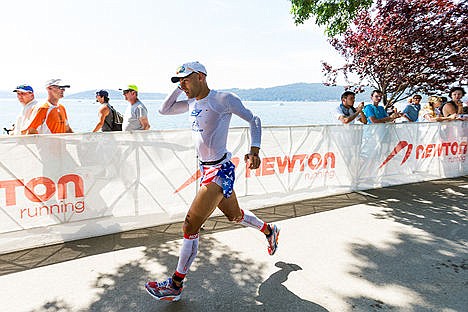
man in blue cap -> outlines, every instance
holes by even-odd
[[[100,103],[101,105],[98,110],[98,116],[99,120],[93,131],[94,132],[101,130],[104,132],[111,131],[117,131],[121,130],[121,122],[119,130],[116,127],[118,122],[120,121],[115,110],[109,103],[109,93],[105,90],[100,90],[96,92],[96,102]]]
[[[31,114],[34,107],[37,103],[34,96],[34,91],[31,85],[23,84],[18,86],[12,91],[16,93],[19,102],[23,105],[23,109],[19,114],[16,120],[14,127],[10,133],[12,135],[18,135],[25,134],[27,129],[29,125]]]

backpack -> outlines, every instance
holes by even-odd
[[[111,128],[111,131],[122,131],[123,115],[110,105],[108,103],[108,106],[112,114],[112,124],[108,126]]]

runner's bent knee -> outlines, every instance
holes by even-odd
[[[240,209],[235,192],[233,192],[231,196],[228,198],[223,198],[219,204],[218,203],[218,207],[228,219],[230,221],[239,222],[242,220],[243,216],[242,210]]]
[[[234,222],[240,222],[242,220],[243,216],[241,211],[239,209],[238,213],[233,213],[225,214],[228,220]]]

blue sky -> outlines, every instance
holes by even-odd
[[[207,67],[209,87],[214,88],[245,88],[268,87],[298,82],[322,82],[320,61],[326,60],[334,64],[341,63],[341,58],[327,42],[322,30],[309,21],[305,25],[295,26],[289,12],[291,3],[287,0],[238,0],[234,1],[208,0],[136,0],[132,1],[112,0],[39,0],[23,0],[3,3],[0,21],[3,44],[0,61],[0,90],[8,90],[21,83],[29,83],[37,90],[42,88],[45,81],[51,78],[62,78],[72,85],[71,93],[92,89],[109,88],[115,89],[130,83],[137,84],[142,92],[168,92],[173,86],[168,79],[179,65],[186,61],[198,60]]]

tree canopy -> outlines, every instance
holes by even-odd
[[[346,78],[353,74],[357,76],[359,81],[351,84],[358,85],[367,84],[384,91],[384,104],[390,104],[407,97],[417,92],[430,94],[437,90],[446,91],[453,84],[467,84],[468,62],[468,5],[467,1],[447,0],[379,0],[373,9],[361,12],[355,20],[353,25],[341,36],[329,40],[335,49],[344,56],[347,64],[337,69],[326,63],[322,63],[328,84],[335,84],[338,75],[343,74]]]
[[[291,12],[293,14],[295,25],[302,24],[312,16],[314,16],[317,25],[321,26],[325,26],[325,33],[330,37],[345,32],[349,25],[356,16],[359,11],[363,9],[368,9],[372,4],[374,0],[291,0],[292,5]]]

